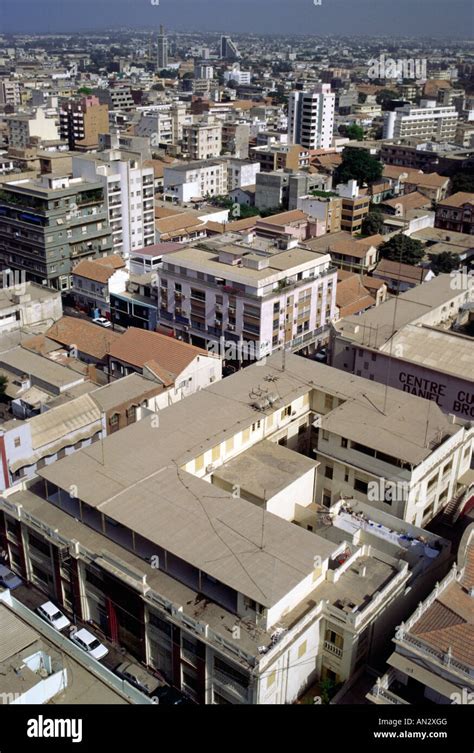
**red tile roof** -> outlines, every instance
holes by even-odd
[[[175,376],[179,375],[197,356],[206,356],[210,354],[205,350],[159,333],[130,327],[110,349],[110,357],[139,368],[151,362],[155,362],[160,368]]]

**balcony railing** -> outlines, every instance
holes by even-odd
[[[328,641],[324,641],[324,649],[338,658],[341,658],[343,653],[342,649],[338,647],[334,644]]]

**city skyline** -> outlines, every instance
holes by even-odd
[[[214,0],[180,0],[172,3],[167,0],[159,0],[159,5],[154,5],[148,0],[142,0],[131,8],[129,0],[84,0],[80,3],[70,3],[68,8],[59,0],[46,0],[40,4],[32,0],[2,0],[3,20],[0,27],[2,33],[69,33],[125,27],[139,30],[151,23],[158,30],[160,23],[176,31],[196,31],[245,33],[251,29],[254,34],[264,33],[281,35],[282,28],[287,35],[330,35],[336,32],[343,36],[371,36],[386,35],[388,27],[391,31],[391,37],[403,35],[463,39],[471,39],[473,22],[472,6],[469,0],[456,0],[448,4],[438,0],[431,2],[423,0],[414,6],[409,0],[401,0],[396,4],[383,0],[375,6],[368,0],[363,0],[355,6],[348,0],[321,0],[321,5],[316,5],[310,0],[259,0],[258,4],[243,0],[238,7]],[[94,20],[88,18],[87,7],[93,8]]]

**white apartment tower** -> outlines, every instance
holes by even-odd
[[[290,94],[289,103],[288,126],[288,137],[291,142],[302,146],[308,149],[330,148],[332,144],[334,123],[335,94],[331,92],[331,84],[319,84],[311,91],[295,91]]]
[[[106,190],[106,200],[109,223],[112,231],[113,252],[128,260],[131,251],[153,244],[155,239],[154,222],[154,175],[152,167],[143,167],[137,156],[111,149],[100,154],[90,154],[73,158],[73,177],[82,177],[91,176],[94,180],[102,182]]]
[[[422,100],[420,107],[406,104],[392,112],[386,113],[382,138],[398,140],[409,138],[414,138],[430,140],[441,142],[453,141],[456,134],[458,115],[455,106],[438,105],[434,100]]]

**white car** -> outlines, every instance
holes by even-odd
[[[82,649],[98,660],[104,658],[108,653],[108,649],[102,644],[99,641],[95,636],[85,629],[84,628],[74,632],[71,636],[71,640],[77,644]]]
[[[55,606],[52,602],[48,601],[37,608],[37,611],[40,616],[53,627],[59,631],[63,630],[71,624],[69,619]]]
[[[109,320],[104,317],[98,317],[92,320],[92,322],[102,327],[108,328],[112,326],[112,324]]]

